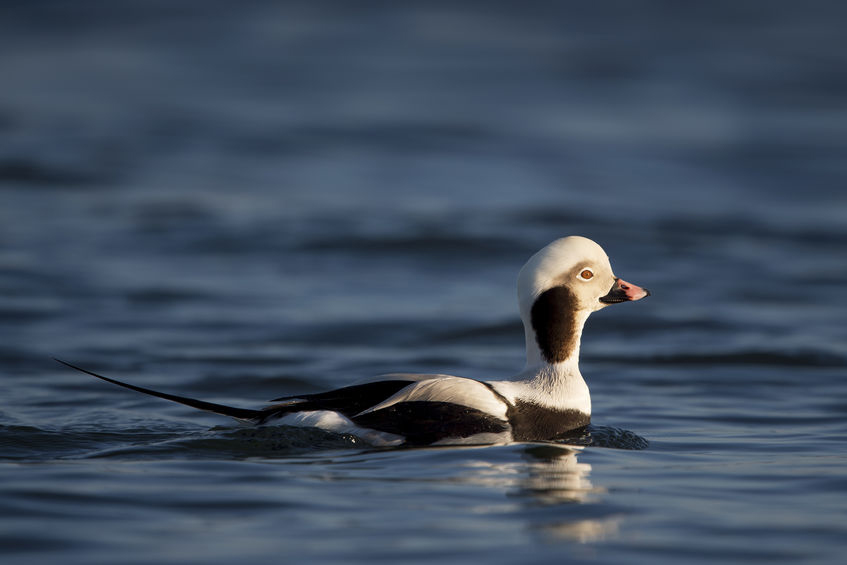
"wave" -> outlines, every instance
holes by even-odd
[[[607,426],[599,426],[591,424],[585,428],[564,434],[553,441],[560,444],[593,447],[599,447],[628,450],[642,450],[649,447],[649,441],[633,432],[619,428]]]

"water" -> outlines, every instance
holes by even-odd
[[[847,324],[847,198],[844,7],[836,3],[666,4],[518,5],[281,3],[42,2],[3,7],[0,35],[0,553],[9,563],[229,563],[233,560],[351,562],[842,563],[847,531]],[[255,429],[110,386],[55,364],[54,355],[141,386],[254,408],[279,395],[318,391],[388,371],[447,372],[477,378],[509,377],[523,365],[523,344],[514,291],[516,273],[528,256],[557,236],[583,234],[603,244],[618,275],[654,291],[648,300],[608,308],[588,320],[581,364],[593,394],[593,427],[577,448],[555,445],[375,450],[350,437],[281,428]]]

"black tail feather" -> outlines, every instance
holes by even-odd
[[[238,408],[194,399],[160,392],[126,383],[100,375],[56,358],[53,359],[66,366],[110,383],[135,391],[168,400],[202,410],[243,420],[259,423],[265,419],[267,411]]]

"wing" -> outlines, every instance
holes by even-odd
[[[403,382],[405,386],[424,380],[444,378],[450,378],[450,375],[438,374],[394,373],[381,375],[365,380],[357,382],[353,385],[324,393],[320,393],[308,395],[293,395],[272,399],[271,402],[289,401],[311,399],[326,395],[337,394],[345,394],[341,391],[348,391],[352,394],[366,393],[366,389],[354,390],[360,387],[367,387],[384,383],[390,381]],[[375,399],[374,404],[383,400],[384,399]],[[394,390],[385,398],[398,391]],[[379,390],[375,387],[374,391]],[[388,386],[386,390],[391,389]]]
[[[281,416],[290,412],[324,410],[339,412],[345,416],[351,417],[371,407],[384,401],[414,383],[408,380],[384,380],[345,387],[321,393],[278,398],[273,400],[282,402],[268,407],[263,410],[264,420]]]
[[[486,384],[470,379],[459,377],[440,375],[433,378],[421,380],[399,390],[392,396],[364,410],[361,415],[380,410],[402,402],[437,402],[453,404],[475,409],[506,421],[508,405],[504,397],[496,392]]]
[[[425,381],[457,378],[448,375],[436,374],[391,373],[380,376],[373,380],[321,393],[280,397],[271,401],[280,403],[265,408],[266,416],[262,421],[296,411],[331,410],[350,417],[384,403],[411,385],[421,381]]]
[[[508,402],[487,384],[469,379],[445,375],[392,374],[383,380],[343,388],[319,394],[282,398],[283,403],[265,409],[266,419],[281,417],[291,413],[327,410],[341,413],[358,427],[402,436],[407,445],[426,445],[449,439],[466,438],[483,434],[500,434],[511,429],[507,419]]]
[[[504,398],[483,383],[465,378],[440,375],[434,378],[421,380],[401,389],[388,399],[353,416],[352,421],[360,426],[403,436],[408,445],[427,445],[441,441],[468,438],[482,434],[500,434],[511,429],[507,419],[508,406]]]

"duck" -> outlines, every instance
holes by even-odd
[[[522,371],[509,379],[481,380],[444,374],[390,373],[356,384],[324,392],[279,397],[261,409],[235,407],[152,390],[107,377],[56,358],[62,364],[112,384],[205,411],[228,416],[249,424],[312,427],[352,436],[374,446],[411,446],[551,441],[585,427],[591,422],[591,396],[579,368],[580,343],[585,322],[592,313],[613,304],[636,301],[650,295],[649,290],[627,282],[614,275],[608,256],[599,244],[583,236],[569,236],[554,240],[532,256],[519,271],[517,282],[518,305],[525,335],[526,363]]]

